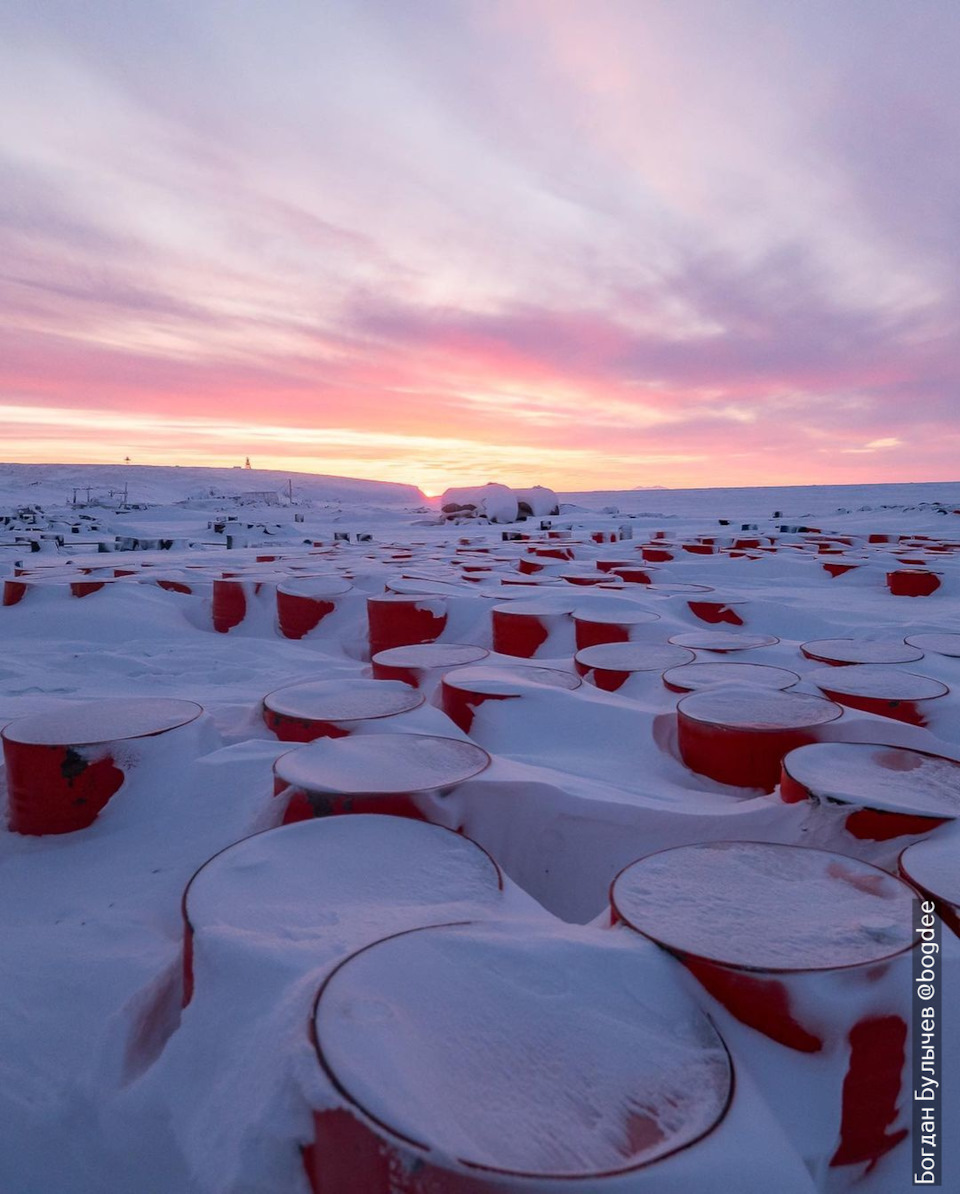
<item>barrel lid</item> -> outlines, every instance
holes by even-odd
[[[419,929],[387,938],[351,956],[325,981],[314,1010],[318,1057],[342,1094],[395,1136],[471,1167],[526,1177],[595,1177],[634,1169],[658,1160],[700,1139],[722,1119],[733,1091],[729,1057],[715,1029],[684,992],[666,980],[655,952],[631,949],[629,941],[600,941],[582,931],[516,933],[512,926],[463,924]]]
[[[876,962],[909,949],[914,942],[912,920],[914,893],[902,880],[859,860],[821,850],[770,843],[726,841],[677,847],[649,855],[621,871],[611,888],[611,901],[618,915],[630,926],[673,951],[736,968],[767,970],[824,970]]]

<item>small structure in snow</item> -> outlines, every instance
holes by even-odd
[[[523,518],[555,515],[559,514],[559,505],[555,492],[539,486],[527,489],[514,490],[498,483],[489,483],[483,486],[447,489],[440,499],[442,516],[447,520],[482,519],[494,523],[510,523]]]

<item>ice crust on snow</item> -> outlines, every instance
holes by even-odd
[[[717,843],[675,848],[648,856],[622,872],[612,889],[615,907],[630,925],[673,950],[737,967],[768,969],[823,969],[876,962],[912,946],[912,890],[899,879],[857,860],[813,849],[764,843]]]

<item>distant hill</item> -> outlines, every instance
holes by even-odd
[[[272,470],[178,466],[36,464],[0,463],[0,504],[27,503],[59,505],[71,500],[75,488],[83,498],[88,487],[97,496],[127,488],[129,501],[166,505],[189,499],[239,495],[251,492],[288,493],[288,482],[292,482],[294,499],[302,501],[362,503],[366,505],[396,507],[419,506],[425,503],[424,495],[414,486],[389,482]]]

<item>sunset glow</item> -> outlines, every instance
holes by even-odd
[[[224,5],[211,0],[151,4],[0,1],[0,96],[11,118],[0,125],[0,458],[9,461],[238,465],[410,481],[433,494],[451,484],[491,480],[564,489],[927,480],[955,477],[960,442],[960,307],[956,212],[960,155],[960,11],[953,0],[908,4],[606,0],[345,0]]]

